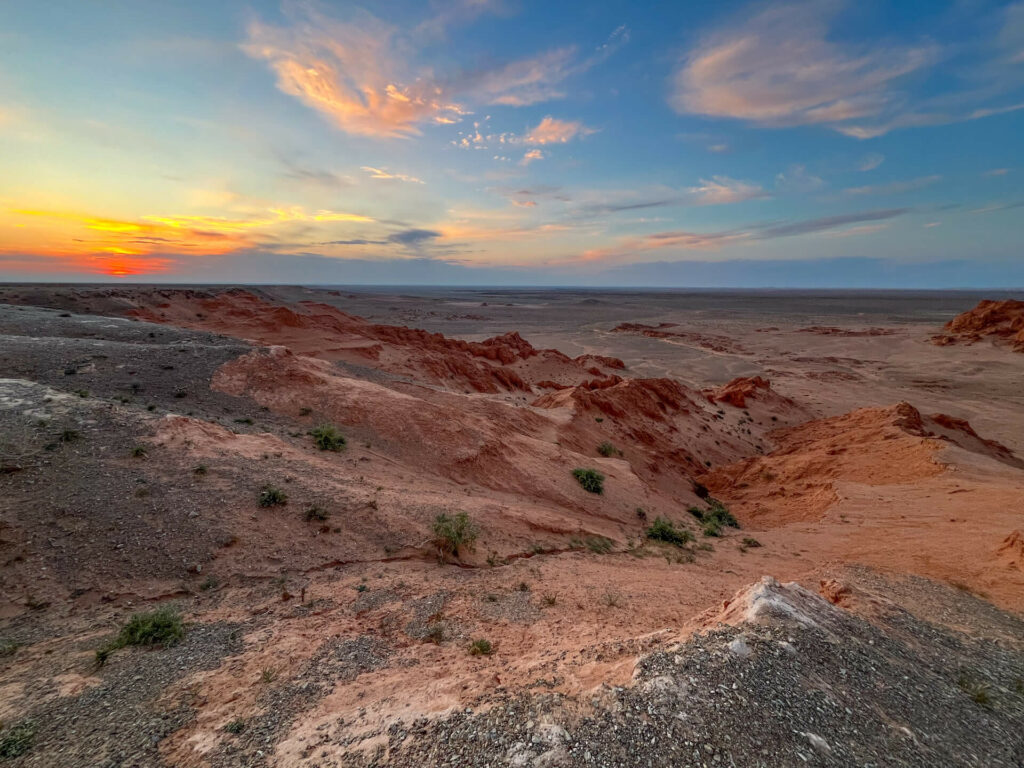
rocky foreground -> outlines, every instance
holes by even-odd
[[[536,347],[514,331],[480,341],[459,339],[350,315],[338,291],[291,303],[257,290],[7,287],[0,312],[0,760],[15,766],[301,766],[424,765],[537,766],[1021,765],[1024,761],[1024,521],[1024,464],[1014,450],[908,388],[895,400],[829,415],[796,387],[775,389],[780,360],[760,362],[755,339],[692,331],[673,322],[609,322],[602,333],[673,345],[777,371],[714,383],[640,374],[644,361]],[[838,345],[888,344],[902,329],[813,326],[791,330]],[[864,376],[828,380],[862,393]]]

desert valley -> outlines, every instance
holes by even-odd
[[[0,761],[11,766],[796,766],[1021,766],[1024,755],[1024,302],[964,294],[631,292],[444,289],[423,290],[29,285],[0,287]]]

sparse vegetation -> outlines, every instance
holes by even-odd
[[[704,535],[715,537],[720,536],[723,527],[730,527],[739,528],[738,522],[725,505],[717,499],[708,497],[709,507],[704,511],[695,506],[688,507],[688,511],[701,522]]]
[[[466,512],[461,512],[453,516],[441,514],[435,518],[432,527],[434,542],[438,549],[439,560],[443,562],[449,557],[458,558],[460,550],[472,548],[479,534],[479,529],[470,519]]]
[[[986,709],[992,708],[993,704],[993,700],[991,694],[991,687],[988,683],[966,676],[961,676],[958,683],[962,690],[977,704]]]
[[[584,543],[588,550],[596,554],[606,554],[612,551],[613,543],[610,539],[599,536],[593,536],[585,539]]]
[[[602,602],[605,606],[614,608],[621,607],[624,601],[623,597],[619,593],[611,592],[606,592],[602,597]]]
[[[305,517],[306,521],[312,522],[313,521],[326,521],[329,517],[329,513],[318,506],[313,506],[306,510]]]
[[[518,587],[517,587],[520,592],[530,592],[530,585],[524,581],[519,583]]]
[[[758,540],[752,537],[744,537],[741,542],[739,549],[744,552],[748,549],[753,548],[759,548],[763,546]]]
[[[611,442],[604,441],[596,448],[599,454],[604,457],[611,457],[617,455],[621,455],[622,451],[618,450]]]
[[[271,485],[265,485],[261,491],[259,497],[259,505],[262,507],[269,507],[283,505],[287,504],[287,496],[284,491]]]
[[[150,646],[171,647],[181,641],[185,634],[184,624],[179,614],[170,608],[162,608],[154,611],[133,614],[127,624],[120,629],[119,635],[96,651],[96,662],[103,666],[113,651],[129,646]]]
[[[653,540],[660,541],[671,544],[675,546],[682,546],[692,541],[694,536],[687,530],[678,528],[670,521],[659,516],[646,531],[646,537]]]
[[[73,442],[77,440],[81,437],[80,433],[76,430],[72,429],[64,429],[59,438],[60,442],[67,443]]]
[[[25,720],[11,727],[0,737],[0,759],[16,758],[25,754],[31,749],[36,733],[36,726],[33,721]]]
[[[0,658],[12,656],[15,654],[20,646],[17,642],[10,640],[0,640]]]
[[[133,447],[131,454],[134,458],[145,458],[149,455],[146,447],[142,445],[138,445]]]
[[[604,475],[594,469],[588,468],[575,468],[572,473],[574,477],[585,491],[596,494],[603,494],[603,489]]]
[[[198,476],[205,476],[208,472],[208,466],[204,464],[200,464],[193,469],[193,473]]]
[[[709,489],[701,483],[695,481],[693,484],[693,491],[700,499],[707,500],[710,495]]]
[[[264,684],[269,684],[274,682],[278,676],[278,669],[275,667],[264,667],[261,671],[261,682]]]
[[[224,726],[224,731],[234,735],[238,735],[244,732],[246,727],[246,722],[242,719],[236,719],[231,721]]]
[[[330,424],[322,424],[310,431],[316,446],[319,450],[339,452],[346,446],[346,440],[336,428]]]
[[[481,638],[473,641],[469,649],[469,653],[474,656],[481,655],[490,656],[493,652],[493,647],[491,641]]]
[[[636,515],[639,520],[643,521],[647,519],[647,512],[641,507],[637,507],[635,511]]]
[[[243,418],[238,418],[234,419],[234,422],[239,424],[252,425],[254,424],[254,419],[247,417]]]
[[[548,607],[554,607],[557,603],[557,596],[552,594],[544,594],[543,599],[544,605]]]

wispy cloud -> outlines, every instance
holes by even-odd
[[[993,177],[1004,176],[1009,173],[1009,168],[996,168],[984,172],[982,175],[986,177]]]
[[[362,166],[361,170],[369,175],[370,179],[383,180],[389,180],[420,184],[426,184],[422,179],[406,174],[389,172],[388,170],[376,168],[368,166]]]
[[[895,98],[894,90],[899,79],[938,60],[938,49],[932,45],[895,47],[877,45],[872,48],[852,48],[828,39],[828,22],[838,6],[835,2],[803,3],[771,6],[736,26],[711,35],[688,56],[675,74],[669,103],[680,112],[741,119],[771,126],[814,124],[840,125],[855,119],[878,116]]]
[[[580,57],[576,46],[566,46],[531,57],[511,62],[503,67],[470,74],[464,77],[459,85],[458,90],[485,104],[512,106],[525,106],[565,98],[565,83],[571,78],[581,75],[605,61],[629,41],[629,30],[623,25],[615,29],[604,42],[588,55]]]
[[[914,94],[911,78],[926,72],[954,51],[926,39],[901,44],[877,41],[858,43],[837,40],[831,28],[834,16],[846,4],[841,0],[805,1],[771,5],[706,37],[679,65],[672,82],[668,101],[679,112],[743,120],[769,127],[823,125],[850,137],[871,139],[897,129],[975,120],[1024,109],[1024,103],[991,103],[1020,85],[1004,73],[1024,46],[1024,13],[1019,2],[1008,9],[998,37],[971,53],[980,61],[965,89],[926,96]]]
[[[347,23],[334,20],[309,6],[289,10],[292,26],[278,27],[256,21],[249,25],[249,41],[243,48],[251,56],[266,60],[275,72],[279,89],[329,116],[338,127],[350,133],[373,136],[398,137],[419,133],[418,124],[458,119],[466,110],[446,97],[441,86],[426,73],[419,77],[409,72],[396,42],[397,29],[364,12],[355,12],[356,21]]]
[[[542,119],[540,123],[523,138],[524,143],[539,145],[562,143],[567,143],[578,136],[586,136],[596,132],[577,121],[567,121],[553,118],[549,116]]]
[[[808,172],[805,165],[801,164],[790,166],[787,170],[776,175],[776,188],[784,192],[800,194],[805,194],[818,190],[826,184],[823,179]]]
[[[882,154],[874,152],[865,155],[857,166],[857,171],[866,172],[876,169],[884,162],[885,158]]]
[[[892,182],[884,184],[862,186],[844,189],[844,193],[853,196],[898,194],[916,190],[933,185],[942,180],[942,175],[930,175],[909,180]]]
[[[637,253],[655,250],[692,250],[707,251],[741,243],[829,232],[842,229],[850,235],[867,233],[877,231],[880,223],[909,213],[909,208],[875,210],[781,223],[755,224],[717,232],[698,232],[683,230],[659,232],[638,237],[625,238],[610,246],[586,251],[581,258],[585,261],[594,261],[629,256]],[[874,222],[858,229],[843,229],[851,226],[869,222]]]
[[[689,187],[686,191],[691,203],[698,205],[714,205],[735,203],[756,198],[769,196],[761,186],[753,183],[740,181],[725,176],[717,175],[709,179],[701,179],[699,186]]]
[[[451,19],[443,13],[432,20],[436,23],[406,32],[362,10],[350,10],[347,21],[336,20],[309,4],[286,5],[284,12],[289,24],[279,26],[259,21],[251,22],[243,49],[251,56],[268,62],[277,77],[278,88],[327,116],[339,129],[353,134],[377,137],[407,137],[419,134],[424,124],[455,124],[471,112],[465,103],[524,106],[564,97],[564,82],[603,61],[628,40],[628,31],[621,27],[589,56],[580,58],[575,47],[558,48],[494,68],[463,73],[459,77],[443,78],[430,68],[413,66],[419,38],[439,33],[456,17],[477,15],[492,4],[465,0],[451,7]]]

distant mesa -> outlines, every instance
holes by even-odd
[[[932,338],[933,343],[942,346],[952,345],[957,343],[972,344],[985,339],[990,339],[999,344],[1008,344],[1013,351],[1024,353],[1024,301],[1012,300],[982,300],[972,309],[960,314],[945,324],[945,333],[937,335]]]
[[[714,353],[732,355],[746,355],[750,352],[732,338],[716,334],[710,334],[688,331],[670,330],[678,327],[678,323],[663,322],[656,325],[650,325],[639,323],[622,323],[612,329],[612,333],[622,333],[660,339],[688,346],[696,347]]]

